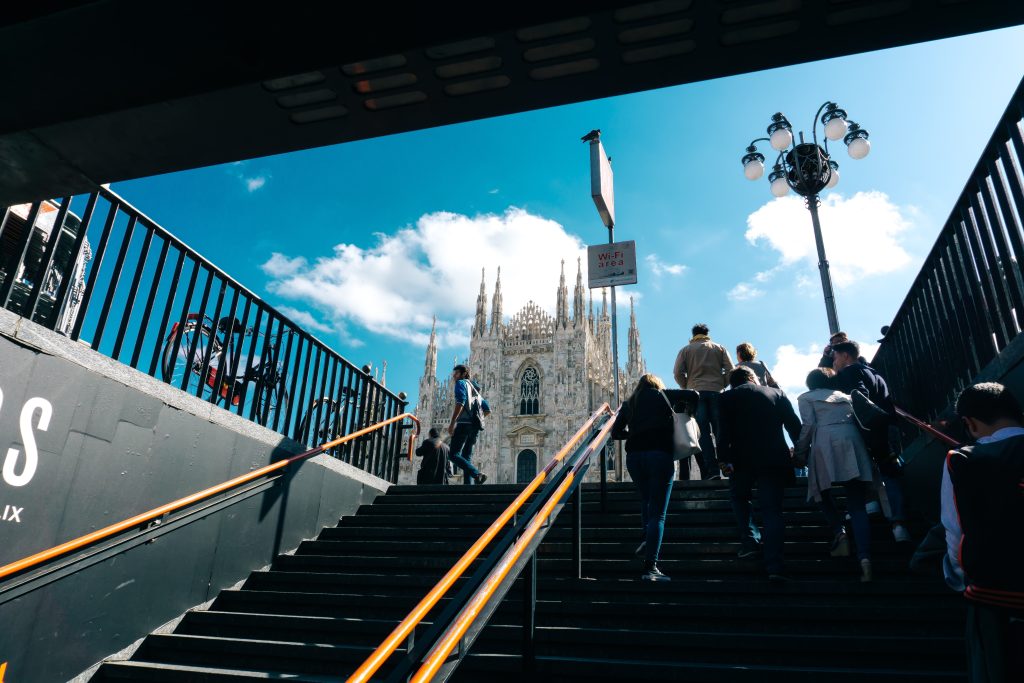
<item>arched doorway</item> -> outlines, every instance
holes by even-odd
[[[516,483],[528,483],[533,480],[537,473],[537,455],[532,449],[525,449],[519,453],[517,457],[516,470]]]

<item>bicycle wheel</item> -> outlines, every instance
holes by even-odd
[[[220,343],[212,334],[212,329],[205,324],[198,326],[195,320],[189,320],[181,327],[175,326],[165,341],[161,357],[161,372],[163,380],[176,387],[181,388],[183,377],[188,376],[184,390],[191,394],[206,398],[211,391],[217,372],[216,364],[219,359]],[[200,377],[203,363],[208,348],[212,343],[211,366],[207,371],[206,377]],[[189,351],[194,345],[194,351],[189,359]]]
[[[327,396],[314,401],[300,423],[298,434],[300,438],[305,438],[306,442],[315,447],[332,440],[340,436],[341,425],[340,404]]]
[[[255,420],[258,424],[274,429],[279,414],[283,420],[287,415],[289,398],[283,377],[279,380],[268,382],[264,381],[258,383],[256,394],[257,408]],[[282,424],[277,424],[277,429],[282,430],[286,426]]]

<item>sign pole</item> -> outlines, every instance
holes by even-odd
[[[612,284],[611,288],[611,340],[613,367],[613,407],[616,411],[621,404],[620,399],[618,342],[617,333],[617,319],[616,286]],[[623,461],[620,442],[617,442],[615,462],[616,478],[619,482],[623,481]],[[609,235],[609,244],[614,244],[614,223],[608,227]]]

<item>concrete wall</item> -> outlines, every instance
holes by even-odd
[[[0,566],[304,450],[303,446],[122,365],[63,337],[0,309]],[[276,480],[258,482],[232,494],[230,500],[182,516],[172,515],[159,528],[124,533],[113,547],[75,556],[65,568],[61,562],[0,582],[0,664],[8,661],[7,678],[13,681],[65,681],[191,607],[204,602],[272,560],[386,490],[388,483],[332,458],[318,455]]]

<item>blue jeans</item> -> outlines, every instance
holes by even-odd
[[[638,451],[627,453],[626,462],[627,469],[640,494],[641,500],[641,526],[646,554],[646,566],[649,568],[657,562],[663,537],[665,522],[675,471],[674,461],[671,454],[660,451]]]
[[[472,423],[457,423],[450,444],[449,460],[462,469],[464,474],[464,484],[468,485],[474,483],[481,473],[471,462],[472,454],[480,429]]]
[[[856,543],[858,559],[870,559],[870,523],[865,506],[866,502],[867,484],[859,480],[851,480],[843,484],[847,499],[847,509],[851,519],[853,535]],[[831,489],[821,491],[820,507],[833,533],[837,534],[844,530],[843,520],[832,498]]]
[[[902,476],[893,477],[884,474],[880,474],[881,483],[884,487],[889,503],[892,523],[906,523],[906,518]]]
[[[756,485],[758,492],[758,499],[764,528],[763,539],[764,562],[768,574],[778,574],[783,572],[783,551],[784,523],[782,515],[782,505],[786,480],[786,472],[757,474],[738,471],[730,475],[730,500],[736,520],[741,544],[748,548],[755,548],[762,541],[762,536],[754,522],[751,502],[753,494],[752,489]]]
[[[716,450],[716,442],[719,429],[719,402],[720,392],[714,391],[700,391],[698,404],[695,419],[700,430],[700,438],[699,442],[701,449],[700,460],[698,461],[703,479],[707,479],[720,473],[717,463]]]

